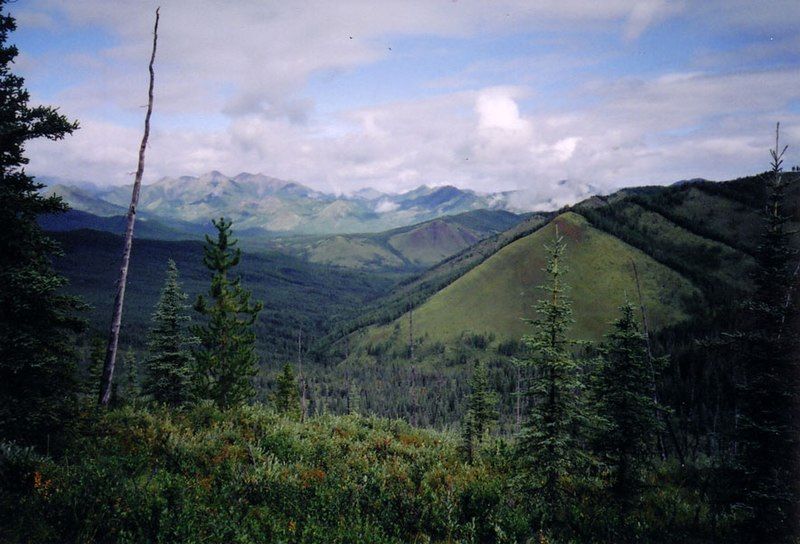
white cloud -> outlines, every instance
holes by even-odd
[[[511,132],[528,133],[530,129],[530,124],[520,116],[519,108],[512,95],[515,94],[513,89],[493,88],[479,92],[476,102],[476,110],[479,116],[479,124],[482,129],[498,129]]]
[[[625,31],[625,38],[630,41],[638,39],[645,31],[648,27],[682,11],[684,7],[682,2],[671,0],[641,0],[634,5],[627,19]]]
[[[688,177],[732,178],[767,164],[766,147],[775,120],[783,120],[788,138],[799,133],[800,70],[791,63],[757,71],[739,69],[735,56],[697,55],[698,60],[666,72],[653,69],[640,76],[589,78],[581,72],[597,61],[594,50],[584,51],[592,37],[605,32],[623,39],[625,48],[671,17],[717,23],[716,32],[782,29],[780,55],[800,54],[800,42],[785,37],[796,30],[783,19],[800,20],[796,2],[757,11],[757,24],[748,18],[754,10],[745,2],[678,3],[659,0],[610,0],[606,2],[505,0],[456,2],[386,1],[376,10],[372,2],[322,1],[270,2],[251,0],[223,4],[210,0],[164,0],[156,72],[156,109],[146,168],[147,180],[212,170],[260,172],[339,192],[370,186],[390,192],[423,184],[451,183],[478,190],[527,189],[531,202],[558,202],[581,197],[591,187],[605,192],[624,185],[672,181]],[[155,1],[130,2],[30,0],[30,14],[65,13],[78,27],[100,26],[121,43],[88,56],[24,58],[28,78],[78,69],[84,77],[52,101],[80,120],[83,128],[64,142],[36,142],[29,145],[30,171],[107,183],[130,182],[141,134],[147,57]],[[387,42],[394,37],[451,37],[463,40],[518,33],[552,35],[566,28],[576,35],[592,31],[586,42],[554,37],[543,56],[500,62],[485,58],[431,83],[437,93],[323,113],[305,91],[310,80],[321,75],[335,76],[388,58]],[[558,104],[545,103],[539,87],[562,85],[565,89]],[[777,51],[764,45],[753,55],[758,60]],[[611,59],[619,51],[601,51]]]
[[[391,212],[399,208],[399,204],[392,202],[388,200],[384,199],[379,202],[375,207],[375,212],[380,213],[386,213]]]

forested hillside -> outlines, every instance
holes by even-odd
[[[350,380],[363,385],[361,403],[380,413],[438,425],[457,420],[468,384],[464,369],[474,359],[488,361],[494,386],[501,393],[501,421],[513,424],[515,369],[511,359],[520,349],[519,339],[531,328],[525,321],[537,317],[532,306],[539,296],[546,243],[558,224],[567,244],[564,260],[571,294],[575,301],[576,324],[571,333],[575,339],[596,340],[607,332],[618,305],[625,299],[643,307],[652,333],[663,351],[673,351],[677,359],[697,357],[691,345],[715,333],[732,303],[748,294],[760,226],[758,203],[763,197],[765,175],[718,183],[703,181],[668,187],[628,189],[607,197],[595,197],[569,208],[543,228],[542,219],[534,218],[497,239],[491,239],[447,261],[378,302],[376,311],[331,332],[320,345],[324,355],[344,361],[336,374],[341,406],[345,405]],[[786,174],[789,209],[795,246],[799,248],[797,200],[800,175]],[[689,383],[699,368],[675,369]],[[491,248],[488,256],[481,248]]]
[[[251,6],[236,19],[237,2],[214,14],[215,29],[234,28],[236,45],[209,34],[199,7],[191,5],[189,22],[169,18],[187,6],[169,4],[167,37],[159,33],[160,7],[150,34],[138,28],[138,4],[23,6],[25,57],[7,40],[17,27],[6,0],[0,0],[0,448],[0,543],[127,543],[613,544],[656,543],[799,544],[800,534],[800,167],[787,168],[780,122],[762,174],[719,183],[696,178],[669,186],[632,187],[561,206],[597,192],[591,183],[569,178],[523,192],[481,193],[448,185],[391,193],[368,189],[330,193],[258,174],[184,176],[141,185],[153,141],[166,148],[158,160],[173,167],[188,155],[194,168],[211,161],[268,162],[317,172],[332,188],[351,176],[389,186],[391,180],[417,184],[424,174],[487,183],[545,172],[587,172],[602,178],[663,167],[696,147],[718,159],[755,146],[733,128],[779,109],[748,110],[736,93],[714,95],[711,74],[673,73],[640,83],[631,63],[608,87],[633,87],[635,98],[577,77],[574,62],[563,63],[599,100],[566,117],[564,104],[532,113],[522,85],[446,91],[456,78],[430,80],[432,64],[416,65],[401,78],[380,79],[399,89],[412,72],[426,72],[424,109],[412,100],[367,108],[354,93],[352,106],[317,100],[340,79],[356,78],[366,95],[380,92],[366,83],[395,56],[419,61],[418,49],[442,62],[455,51],[527,48],[529,17],[505,26],[479,4],[439,6],[426,14],[387,5],[380,26],[403,14],[401,25],[366,34],[364,6],[338,2],[335,9],[354,9],[361,27],[322,4],[281,17],[282,3]],[[128,85],[127,56],[140,50],[142,35],[151,43],[148,100],[133,187],[89,183],[49,189],[29,171],[47,164],[79,170],[113,173],[132,112],[107,100],[103,78]],[[604,17],[626,22],[621,42],[645,45],[646,26],[675,16],[636,7],[582,19],[576,6],[531,13],[567,23],[570,41],[584,22],[605,32]],[[684,113],[661,94],[692,100],[700,82],[701,106],[722,101],[736,116],[687,118],[637,140],[634,124],[649,113]],[[52,93],[91,113],[88,142],[51,152],[81,126],[54,107],[29,105],[30,97]],[[192,115],[192,78],[208,61],[215,67],[209,90],[202,120]],[[164,123],[151,134],[156,70],[167,69]],[[473,51],[460,75],[488,76]],[[510,213],[532,199],[553,204],[546,212]],[[18,68],[46,81],[29,94]],[[491,28],[492,42],[473,42],[471,27]],[[708,58],[715,57],[710,25],[700,25]],[[243,90],[223,67],[251,72]],[[240,36],[257,62],[234,57]],[[89,96],[57,78],[96,84]],[[727,35],[725,54],[762,50],[735,44]],[[492,70],[523,66],[491,54]],[[316,42],[316,49],[286,38],[293,32]],[[526,16],[509,3],[500,19]],[[696,31],[673,19],[688,40]],[[224,137],[212,124],[229,119]],[[550,91],[540,87],[535,100],[546,102]],[[708,139],[717,127],[732,135]],[[267,23],[248,35],[250,23]]]
[[[297,334],[301,333],[306,343],[325,334],[336,320],[351,317],[360,306],[384,294],[395,281],[395,277],[314,265],[278,252],[246,253],[239,270],[244,282],[252,287],[256,296],[266,304],[257,325],[259,350],[267,367],[276,369],[288,358],[294,361],[297,351]],[[145,349],[145,338],[166,272],[168,259],[174,260],[179,268],[181,280],[192,299],[203,290],[210,277],[202,262],[203,243],[198,241],[164,241],[136,239],[132,253],[131,270],[121,343],[138,351]],[[122,241],[120,236],[92,230],[52,233],[64,249],[64,256],[56,260],[56,268],[70,279],[69,291],[82,297],[93,307],[89,313],[90,334],[104,335],[111,313],[112,295],[117,273]]]

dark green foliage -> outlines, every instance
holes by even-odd
[[[241,260],[241,251],[235,246],[238,241],[230,239],[231,223],[222,218],[212,223],[218,231],[216,241],[206,235],[204,263],[213,274],[207,299],[200,294],[194,307],[205,318],[205,323],[192,329],[199,340],[199,347],[194,353],[196,364],[195,378],[197,398],[213,400],[220,408],[227,408],[250,400],[255,392],[251,381],[257,371],[258,357],[256,353],[253,326],[263,306],[260,302],[250,303],[251,294],[241,286],[239,277],[229,277],[229,273]]]
[[[264,300],[265,307],[255,325],[258,351],[263,360],[289,360],[297,355],[297,329],[308,331],[311,340],[325,334],[336,321],[362,309],[364,304],[389,290],[394,280],[392,276],[340,269],[302,261],[297,258],[275,252],[245,252],[237,269],[256,299]],[[163,265],[171,257],[180,269],[182,286],[192,299],[208,288],[208,271],[203,265],[203,243],[196,241],[161,241],[135,237],[133,246],[120,342],[132,346],[140,353],[145,352],[152,311],[158,300],[163,282]],[[93,308],[89,316],[91,329],[101,331],[106,328],[114,296],[114,286],[118,272],[119,249],[123,243],[121,237],[102,232],[84,230],[51,234],[63,246],[66,254],[55,261],[57,269],[70,278],[69,291],[86,298]]]
[[[488,372],[485,362],[477,361],[474,366],[473,373],[470,382],[470,391],[467,403],[467,409],[462,422],[462,448],[468,461],[473,462],[476,450],[481,444],[489,430],[490,425],[498,417],[496,408],[497,402],[496,395],[491,391],[488,376]]]
[[[193,342],[188,333],[187,296],[182,290],[178,280],[178,270],[174,261],[170,259],[168,263],[166,279],[157,305],[152,317],[153,324],[149,336],[148,343],[149,355],[145,363],[146,375],[141,391],[152,400],[172,406],[179,406],[186,403],[190,398],[193,358],[190,350]]]
[[[208,403],[177,412],[163,407],[125,407],[104,412],[88,424],[60,462],[39,458],[29,452],[0,443],[0,542],[265,542],[342,543],[477,542],[490,544],[530,542],[529,510],[534,496],[512,485],[516,470],[513,447],[500,438],[494,448],[484,448],[481,464],[463,464],[456,436],[411,427],[403,421],[353,416],[315,417],[304,423],[280,416],[260,406],[243,406],[222,412]],[[712,542],[712,531],[706,509],[685,470],[674,464],[663,464],[648,475],[658,486],[644,495],[641,506],[641,541],[650,543]],[[605,498],[575,480],[574,488],[582,494],[579,514],[572,534],[548,542],[618,543],[624,540],[604,537],[614,518]],[[715,542],[729,542],[726,524],[717,525]]]
[[[89,398],[96,396],[96,392],[99,385],[102,374],[106,351],[106,344],[102,337],[94,335],[91,339],[84,365],[81,380],[81,392],[84,397]]]
[[[278,377],[276,390],[273,396],[273,403],[278,413],[297,419],[300,417],[300,400],[297,380],[291,365],[286,363]]]
[[[18,52],[16,47],[7,43],[10,33],[16,29],[15,20],[3,11],[0,15],[0,226],[0,370],[0,437],[45,447],[50,435],[60,433],[70,417],[77,386],[75,378],[76,358],[72,342],[74,333],[81,329],[82,323],[73,316],[82,306],[76,298],[60,294],[66,280],[53,271],[51,260],[59,251],[58,245],[41,231],[36,218],[43,214],[63,213],[68,207],[57,197],[45,198],[37,192],[43,187],[23,170],[28,161],[24,154],[24,146],[29,141],[40,137],[58,141],[78,128],[77,123],[69,121],[52,107],[31,107],[23,79],[9,71]],[[0,1],[0,10],[6,2]]]
[[[645,469],[653,457],[659,431],[659,423],[653,388],[655,376],[648,360],[646,341],[638,326],[632,305],[627,301],[620,309],[621,314],[600,350],[600,361],[593,387],[594,407],[600,419],[594,442],[596,450],[610,470],[612,495],[620,509],[621,521],[625,524],[625,518],[636,506],[641,495]]]
[[[738,450],[739,474],[745,518],[743,539],[754,542],[789,542],[798,529],[797,484],[800,474],[797,458],[800,453],[797,413],[800,403],[800,386],[797,355],[799,346],[797,330],[790,327],[797,314],[797,301],[793,291],[796,283],[795,272],[797,253],[790,246],[789,218],[785,210],[785,184],[782,178],[782,152],[776,139],[776,146],[772,153],[772,172],[767,178],[761,245],[756,253],[755,292],[746,304],[742,327],[738,335],[744,348],[742,362],[744,377],[741,395],[741,423],[738,434]]]
[[[579,363],[573,354],[574,342],[567,338],[572,319],[572,309],[563,280],[565,268],[562,258],[566,248],[563,238],[556,233],[556,239],[547,249],[549,255],[546,268],[549,279],[541,288],[544,296],[535,306],[538,317],[532,322],[533,332],[522,339],[528,353],[524,361],[532,370],[528,392],[530,399],[530,413],[518,443],[522,454],[527,487],[536,493],[542,503],[540,511],[542,525],[546,529],[570,507],[566,481],[575,476],[584,460],[580,438],[586,424],[580,397],[583,386]]]
[[[141,386],[139,382],[139,375],[138,362],[135,351],[129,346],[125,352],[122,362],[122,367],[125,377],[125,385],[123,394],[125,402],[130,403],[135,403],[141,398]]]

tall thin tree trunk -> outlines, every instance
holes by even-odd
[[[150,121],[152,113],[153,103],[154,73],[153,65],[156,53],[159,11],[158,7],[155,16],[152,53],[149,64],[149,77],[148,104],[145,119],[144,132],[139,151],[137,170],[134,182],[130,207],[128,212],[122,260],[118,282],[110,330],[99,395],[99,404],[106,407],[111,399],[113,377],[117,352],[123,305],[130,257],[135,219],[144,167],[145,153],[150,130]]]

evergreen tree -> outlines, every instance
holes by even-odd
[[[100,382],[105,355],[105,343],[102,337],[98,336],[93,336],[88,347],[80,385],[81,392],[84,397],[93,399],[96,394],[97,388]]]
[[[347,414],[358,414],[360,409],[360,398],[361,390],[356,384],[355,380],[351,380],[348,388],[347,397]]]
[[[548,279],[540,288],[546,295],[534,306],[538,317],[532,321],[533,332],[521,339],[527,350],[525,362],[532,368],[528,392],[530,396],[530,411],[519,441],[527,487],[543,502],[540,506],[541,523],[544,529],[565,512],[568,498],[563,481],[578,470],[584,457],[579,439],[585,422],[580,396],[583,387],[579,363],[571,352],[575,343],[567,338],[569,328],[573,321],[571,303],[565,292],[566,288],[563,278],[566,269],[561,261],[567,245],[557,231],[553,243],[546,246],[548,257],[546,268]]]
[[[51,261],[60,251],[57,244],[42,231],[37,222],[38,215],[63,213],[68,208],[59,196],[45,197],[38,192],[44,186],[25,173],[24,167],[29,161],[24,155],[25,142],[38,138],[60,140],[78,128],[77,123],[69,121],[53,107],[29,106],[29,94],[24,87],[24,80],[10,71],[18,51],[15,46],[7,44],[9,34],[16,29],[15,19],[3,11],[5,2],[0,0],[0,142],[0,243],[0,438],[43,447],[52,435],[59,433],[72,415],[78,386],[75,373],[77,358],[73,345],[74,334],[83,329],[83,322],[74,316],[84,307],[78,299],[60,294],[66,280],[54,272]]]
[[[746,304],[743,329],[740,336],[744,341],[744,383],[741,393],[741,422],[737,439],[740,483],[747,521],[742,528],[744,539],[751,542],[788,542],[797,532],[797,492],[795,486],[800,477],[798,473],[798,368],[796,356],[799,347],[797,331],[787,328],[797,315],[797,300],[792,294],[794,278],[793,263],[797,253],[791,249],[789,219],[785,205],[785,184],[782,178],[782,158],[786,148],[780,149],[776,132],[776,146],[772,152],[772,170],[767,180],[761,243],[755,256],[757,265],[754,277],[754,295]]]
[[[462,425],[462,448],[469,463],[473,462],[476,450],[480,445],[491,425],[498,415],[496,408],[497,401],[496,396],[490,389],[487,368],[485,363],[481,361],[476,361],[471,379],[469,383],[470,393],[467,404],[467,408]]]
[[[123,364],[126,374],[126,381],[124,393],[125,401],[129,403],[135,403],[139,400],[141,392],[139,384],[138,371],[138,362],[133,348],[129,346],[124,355]]]
[[[178,278],[178,270],[174,261],[170,259],[168,263],[166,279],[152,319],[153,325],[149,335],[149,356],[145,363],[146,371],[146,378],[143,385],[143,393],[156,402],[172,406],[179,406],[186,403],[190,396],[192,357],[190,349],[192,342],[187,329],[190,318],[186,313],[188,306],[186,302],[188,296],[182,291]]]
[[[273,402],[278,413],[299,419],[300,415],[300,400],[297,383],[297,380],[291,365],[287,363],[283,368],[277,379],[277,385],[276,390],[273,396]]]
[[[657,407],[653,398],[651,369],[648,359],[646,341],[640,330],[634,314],[634,308],[627,300],[620,308],[621,314],[606,337],[606,342],[600,349],[600,361],[594,386],[594,404],[601,421],[595,441],[596,448],[611,469],[613,480],[612,489],[623,519],[633,506],[640,491],[642,472],[655,447],[660,425],[657,416]]]
[[[253,326],[263,306],[260,302],[250,303],[251,294],[242,287],[239,278],[232,278],[227,274],[240,262],[241,250],[235,247],[237,241],[230,239],[231,222],[222,219],[212,222],[218,232],[216,241],[206,236],[204,263],[213,273],[208,300],[200,294],[194,307],[206,319],[204,324],[192,328],[199,341],[199,347],[194,353],[196,364],[196,395],[202,399],[210,399],[223,409],[245,402],[255,394],[251,380],[256,373],[258,358],[255,351],[255,337]]]

